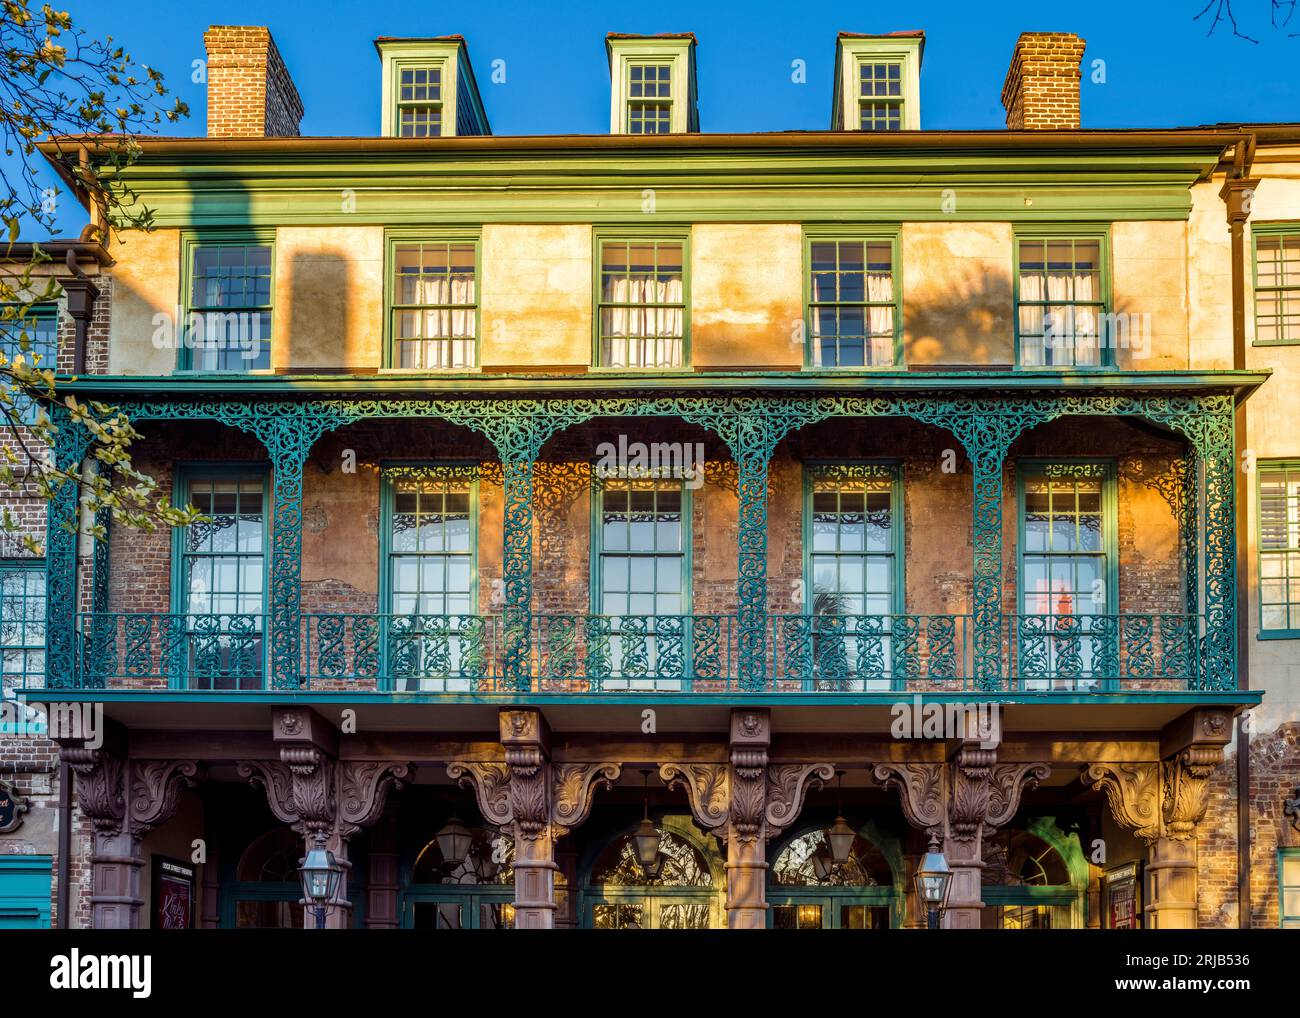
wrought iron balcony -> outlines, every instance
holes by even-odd
[[[271,669],[265,617],[251,614],[219,615],[90,613],[78,616],[75,686],[86,689],[161,688],[213,691],[309,689],[449,694],[575,694],[794,693],[1179,691],[1202,688],[1204,619],[1186,614],[1006,615],[1001,619],[1000,680],[995,687],[975,679],[974,620],[970,614],[775,615],[766,619],[762,683],[743,683],[738,669],[740,628],[738,615],[615,616],[579,614],[532,616],[524,630],[513,629],[498,615],[307,614],[298,632],[302,674],[291,681],[267,682]],[[525,667],[511,671],[506,660],[523,650]]]

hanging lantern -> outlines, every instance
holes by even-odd
[[[839,815],[826,833],[826,839],[829,845],[831,857],[836,865],[842,865],[848,862],[851,857],[853,843],[856,835],[843,816]]]
[[[455,867],[464,861],[472,845],[472,833],[458,818],[453,816],[434,836],[445,865],[449,867]]]
[[[661,835],[655,824],[648,816],[639,823],[633,835],[633,840],[638,861],[643,870],[648,872],[653,868],[657,868],[659,864],[659,852],[661,841]]]
[[[810,857],[816,879],[820,881],[826,880],[831,874],[834,868],[834,859],[826,844],[822,842]]]

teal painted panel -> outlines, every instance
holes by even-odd
[[[52,857],[45,855],[0,856],[0,929],[29,929],[48,928],[50,924],[52,877]]]

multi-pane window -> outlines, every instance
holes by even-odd
[[[209,475],[196,475],[186,478],[186,497],[203,518],[180,531],[180,593],[188,640],[188,678],[191,688],[244,689],[261,688],[264,610],[266,523],[265,476],[259,472],[234,472]]]
[[[628,66],[628,134],[662,134],[671,132],[672,101],[671,96],[671,65],[667,64],[633,64]]]
[[[0,693],[0,700],[18,688],[44,685],[46,603],[45,566],[43,560],[0,560],[0,657],[3,687]]]
[[[475,242],[465,241],[398,242],[393,249],[392,314],[393,367],[436,370],[473,368],[476,364],[477,303]]]
[[[646,240],[603,240],[600,245],[600,285],[597,310],[600,366],[624,368],[678,368],[684,364],[685,321],[684,264],[685,243],[681,240]]]
[[[187,314],[183,334],[182,366],[199,371],[241,372],[270,368],[272,296],[272,248],[268,243],[200,243],[192,245]]]
[[[36,304],[28,307],[25,315],[20,316],[23,309],[19,305],[0,306],[0,351],[10,364],[20,355],[28,367],[40,370],[55,370],[57,359],[57,337],[58,317],[57,306],[53,304]],[[30,424],[37,420],[40,408],[34,399],[15,385],[10,386],[12,405],[9,413],[15,422]]]
[[[1300,226],[1287,231],[1255,234],[1255,285],[1256,343],[1300,343]]]
[[[1022,237],[1018,239],[1018,284],[1017,295],[1019,362],[1024,367],[1055,366],[1101,366],[1105,361],[1108,339],[1102,326],[1105,305],[1103,270],[1104,241],[1101,237]]]
[[[901,63],[861,61],[858,66],[859,76],[859,95],[860,129],[870,131],[898,131],[902,129],[903,119],[902,68]]]
[[[1278,851],[1279,898],[1279,916],[1281,928],[1300,929],[1300,848],[1283,848]]]
[[[401,137],[433,137],[442,135],[443,99],[442,65],[408,66],[399,68],[397,87],[397,134]]]
[[[471,509],[474,479],[468,468],[427,467],[410,470],[393,469],[384,480],[387,486],[386,639],[387,668],[396,685],[408,691],[464,691],[483,669],[474,603],[475,547]]]
[[[1264,631],[1300,633],[1300,461],[1258,462],[1260,603],[1260,629]]]
[[[838,239],[812,239],[809,244],[809,303],[811,364],[820,367],[872,367],[893,365],[895,359],[897,313],[893,266],[893,244],[892,240]]]
[[[1113,563],[1110,537],[1114,523],[1108,520],[1106,494],[1110,479],[1110,467],[1103,463],[1026,464],[1022,467],[1019,595],[1022,615],[1019,631],[1022,673],[1029,688],[1045,688],[1049,676],[1068,689],[1084,677],[1093,675],[1095,644],[1103,630],[1094,625],[1092,617],[1107,615],[1112,598],[1108,577]]]

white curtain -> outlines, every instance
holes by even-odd
[[[636,368],[681,366],[682,360],[682,308],[655,305],[680,304],[683,298],[682,280],[678,278],[661,281],[647,277],[606,279],[602,300],[608,303],[645,306],[611,307],[603,309],[601,325],[605,348],[602,352],[607,366]]]
[[[429,310],[401,312],[399,333],[402,367],[437,369],[469,368],[474,366],[475,328],[475,307],[435,308]],[[474,279],[472,275],[411,277],[402,281],[402,304],[475,304]]]
[[[1025,341],[1021,359],[1027,364],[1092,363],[1096,358],[1097,330],[1096,309],[1092,307],[1077,307],[1074,302],[1090,302],[1098,299],[1095,274],[1087,270],[1048,268],[1044,274],[1034,270],[1021,275],[1020,298],[1023,303],[1046,302],[1048,306],[1025,307],[1021,311],[1021,334]]]

